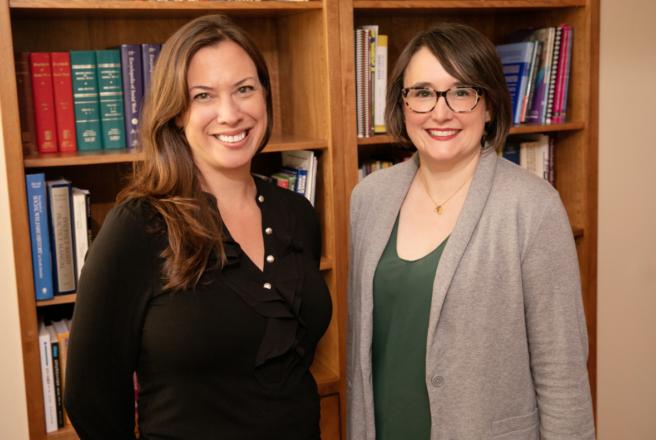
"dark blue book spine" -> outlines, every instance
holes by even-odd
[[[128,148],[136,148],[139,144],[139,127],[140,113],[143,94],[143,78],[142,65],[141,46],[136,44],[124,44],[120,46],[122,75],[124,99],[124,112],[126,141]]]
[[[50,243],[50,236],[48,226],[48,215],[45,176],[42,172],[35,174],[26,174],[26,180],[30,234],[34,280],[35,296],[37,300],[45,300],[54,298],[52,271],[52,261]]]
[[[145,43],[141,44],[142,54],[143,80],[143,87],[144,95],[145,97],[149,89],[151,76],[154,69],[155,64],[160,52],[161,48],[161,44],[151,44]]]

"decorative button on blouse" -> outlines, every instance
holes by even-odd
[[[257,200],[261,203],[265,202],[264,201],[264,197],[263,195],[259,195],[257,198]]]
[[[270,290],[272,287],[271,283],[267,283],[269,282],[265,283],[264,282],[263,288]]]
[[[269,263],[273,263],[275,261],[275,257],[273,255],[269,255],[266,257],[266,261]]]
[[[274,230],[270,227],[266,227],[268,228],[265,228],[265,234],[267,235],[271,235],[273,231]]]

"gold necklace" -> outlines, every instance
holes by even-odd
[[[418,171],[420,175],[420,179],[424,187],[426,193],[435,206],[434,209],[437,215],[441,215],[443,210],[443,206],[450,200],[468,183],[470,179],[466,179],[454,192],[443,201],[441,203],[437,203],[431,194],[426,180],[424,174],[420,168]]]

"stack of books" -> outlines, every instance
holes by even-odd
[[[359,26],[355,31],[355,50],[356,56],[355,60],[356,74],[356,99],[357,133],[358,137],[369,137],[373,135],[386,132],[385,111],[387,80],[388,48],[388,36],[379,34],[378,25]]]
[[[547,135],[541,134],[513,138],[508,140],[502,152],[503,157],[515,163],[547,181],[555,186],[554,157],[554,139]]]
[[[553,124],[566,122],[567,106],[571,65],[573,28],[566,23],[559,26],[519,31],[512,35],[515,42],[497,46],[497,52],[502,62],[507,83],[512,99],[512,124],[532,123],[537,124]]]
[[[141,106],[144,94],[148,88],[154,64],[160,50],[160,44],[123,44],[117,49],[59,52],[23,52],[16,54],[16,72],[24,154],[62,153],[91,150],[133,148],[138,146],[138,131]]]
[[[310,150],[298,150],[294,151],[286,151],[281,153],[282,159],[282,169],[265,179],[270,181],[280,187],[296,192],[305,196],[311,203],[314,207],[315,202],[316,188],[316,180],[318,160],[315,153]]]

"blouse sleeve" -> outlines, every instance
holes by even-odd
[[[582,440],[594,440],[594,424],[588,375],[586,365],[588,350],[587,332],[582,302],[578,261],[570,224],[559,197],[554,193],[553,197],[542,201],[546,206],[540,224],[535,228],[522,262],[522,274],[524,287],[526,318],[531,364],[539,410],[541,439],[547,440],[564,438]]]
[[[135,416],[133,378],[137,361],[141,337],[141,324],[152,286],[158,277],[155,269],[157,256],[146,230],[144,216],[129,206],[122,205],[111,211],[88,253],[79,282],[74,314],[71,327],[64,396],[65,406],[71,421],[81,439],[134,439]]]

